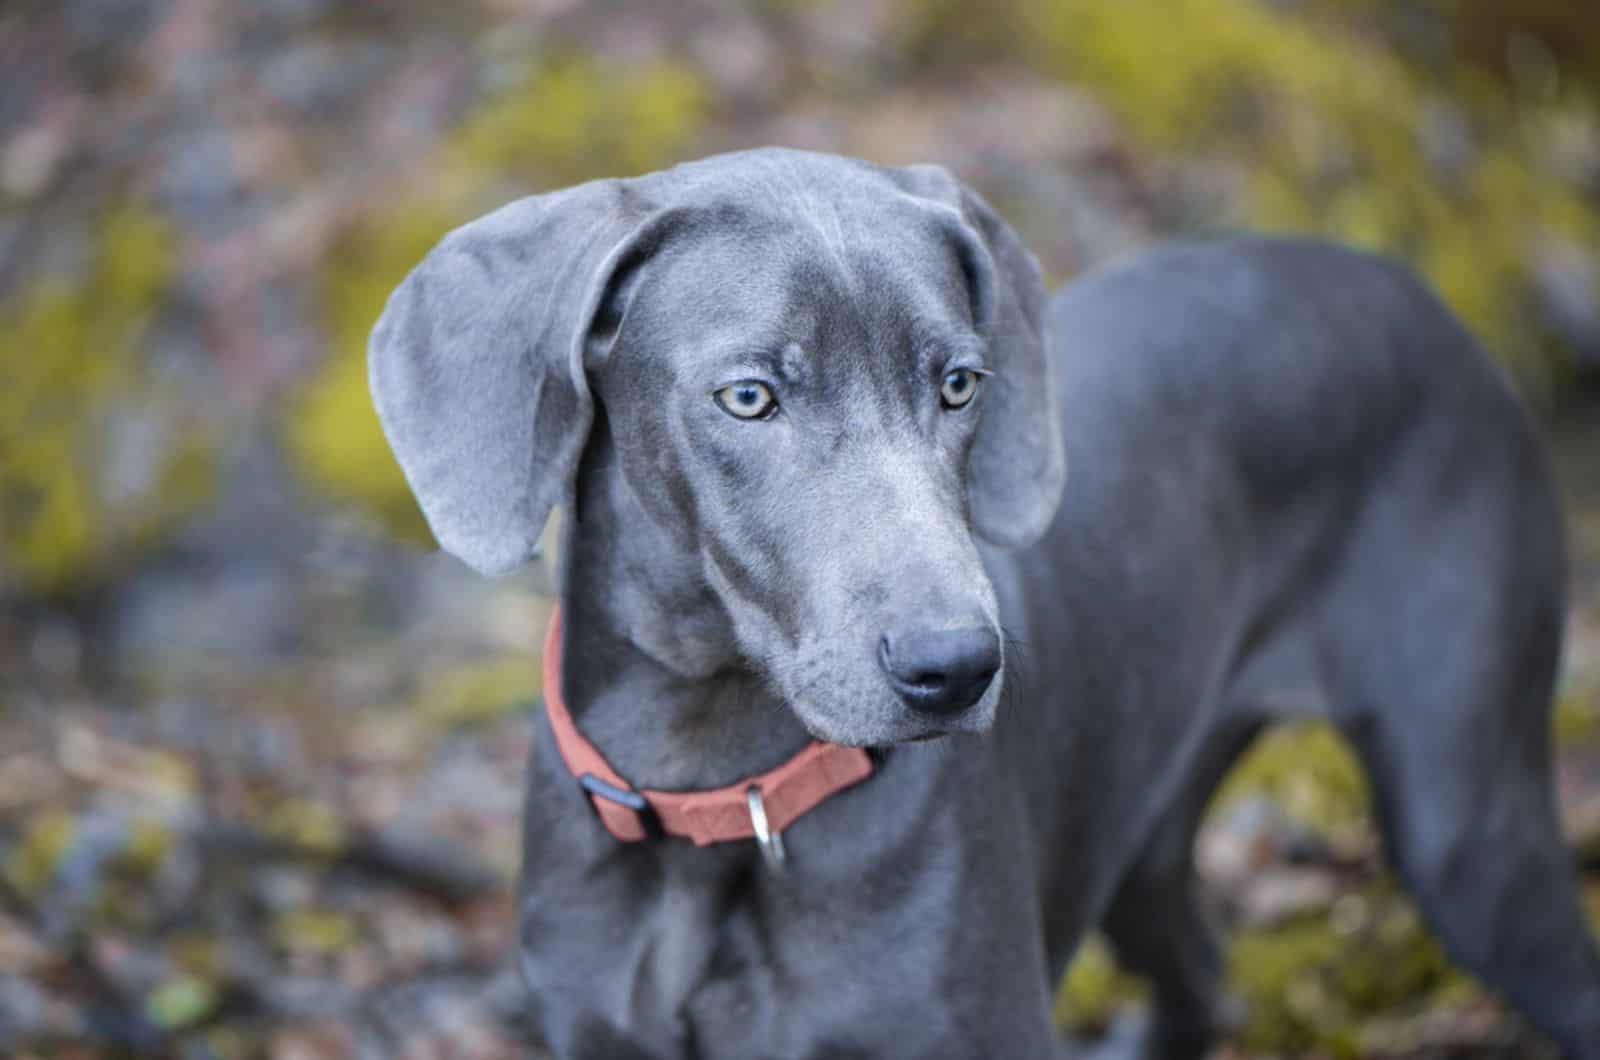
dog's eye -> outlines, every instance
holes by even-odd
[[[973,369],[962,368],[950,371],[944,376],[940,391],[942,404],[949,409],[958,409],[968,404],[977,393],[981,373]]]
[[[714,394],[715,401],[727,412],[736,418],[748,420],[766,418],[776,411],[777,403],[769,387],[759,381],[741,381],[718,389]]]

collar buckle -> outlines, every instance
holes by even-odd
[[[590,773],[584,773],[578,779],[579,785],[592,799],[602,799],[630,810],[636,815],[646,836],[651,839],[660,839],[664,833],[657,813],[648,801],[638,792],[617,787]]]

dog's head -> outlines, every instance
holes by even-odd
[[[631,180],[597,182],[519,201],[449,234],[394,293],[371,338],[371,380],[381,422],[440,544],[481,572],[503,573],[530,558],[552,505],[570,498],[599,408],[621,472],[652,518],[701,556],[705,580],[727,611],[737,648],[820,738],[864,746],[989,725],[1000,690],[1001,644],[996,601],[972,535],[1009,548],[1032,542],[1046,529],[1060,496],[1065,472],[1041,321],[1043,294],[1037,268],[1014,233],[975,195],[936,167],[885,169],[846,159],[778,149],[722,156]]]

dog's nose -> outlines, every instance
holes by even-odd
[[[927,714],[942,715],[957,713],[977,702],[992,681],[1002,661],[998,635],[986,626],[952,630],[902,629],[883,634],[879,644],[879,660],[897,693],[910,708]]]

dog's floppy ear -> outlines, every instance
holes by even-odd
[[[1056,410],[1056,376],[1050,365],[1044,315],[1045,293],[1037,263],[1016,234],[977,194],[959,182],[940,166],[923,165],[897,171],[902,186],[914,194],[940,202],[958,211],[969,242],[963,265],[968,274],[977,324],[989,347],[989,363],[995,374],[985,382],[977,436],[969,459],[968,492],[973,525],[984,538],[999,546],[1013,548],[1033,543],[1047,529],[1059,503],[1065,480],[1065,452]]]
[[[603,354],[616,324],[604,306],[613,279],[635,243],[645,211],[622,183],[608,180],[520,200],[449,233],[390,296],[369,343],[369,381],[382,428],[431,528],[443,547],[483,574],[504,574],[532,557],[552,506],[567,498],[594,413],[585,377],[585,358]]]

